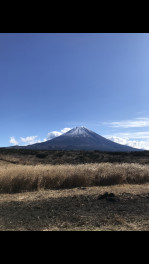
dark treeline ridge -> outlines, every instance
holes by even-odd
[[[52,165],[61,164],[75,164],[96,163],[107,162],[118,163],[124,163],[122,162],[132,163],[149,164],[149,151],[125,152],[111,152],[89,151],[72,151],[52,150],[48,150],[50,151],[44,150],[36,150],[18,149],[4,148],[0,148],[0,160],[17,164],[30,164],[34,165],[39,164],[54,164]]]

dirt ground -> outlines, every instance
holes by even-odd
[[[60,190],[52,190],[14,194],[0,194],[0,231],[126,231],[149,231],[149,184],[143,184],[141,185],[119,185],[104,187],[95,187],[79,188]]]

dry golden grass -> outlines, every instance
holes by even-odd
[[[141,184],[149,182],[149,165],[143,165],[131,163],[131,164],[124,163],[120,164],[104,163],[94,164],[72,165],[39,165],[35,166],[27,165],[18,165],[6,163],[1,162],[0,167],[0,193],[17,193],[25,191],[32,191],[48,189],[59,189],[81,187],[98,186],[102,186],[128,183],[131,184]]]

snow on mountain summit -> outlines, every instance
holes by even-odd
[[[64,134],[62,135],[71,136],[75,136],[73,137],[79,136],[86,137],[90,137],[91,135],[90,136],[91,131],[88,129],[84,127],[78,127],[71,129],[71,130]]]

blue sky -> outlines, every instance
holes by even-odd
[[[96,33],[83,34],[70,33],[26,34],[4,34],[0,33],[0,143],[0,147],[9,146],[17,143],[21,145],[44,141],[52,135],[57,135],[67,131],[67,128],[72,128],[78,126],[84,126],[98,133],[122,144],[128,144],[133,146],[149,148],[149,38],[149,34],[140,33],[110,33],[104,34]]]

